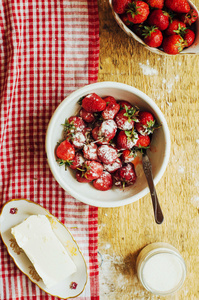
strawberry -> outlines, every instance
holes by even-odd
[[[78,182],[84,183],[88,183],[92,181],[93,180],[87,180],[89,179],[85,178],[83,173],[79,170],[77,170],[76,174],[76,178]]]
[[[127,14],[126,13],[121,15],[120,14],[120,18],[124,24],[128,27],[135,25],[133,23],[129,21]]]
[[[73,145],[67,140],[64,140],[64,141],[60,143],[56,149],[57,162],[58,162],[60,166],[63,165],[68,166],[72,164],[73,160],[75,157],[75,149]]]
[[[109,141],[115,137],[117,130],[117,126],[115,121],[113,120],[107,120],[103,121],[99,128],[99,135],[104,139],[107,141]]]
[[[104,170],[108,171],[109,173],[113,173],[118,169],[122,167],[122,163],[120,159],[121,158],[117,158],[113,164],[103,164]]]
[[[126,109],[131,109],[132,107],[132,105],[127,101],[123,100],[119,100],[117,103],[119,104],[121,109],[125,109],[126,106],[128,108]]]
[[[122,130],[129,130],[133,128],[134,126],[134,121],[136,121],[136,116],[138,112],[136,108],[132,107],[129,110],[126,105],[125,108],[125,109],[120,110],[117,114],[115,118],[115,122],[116,122],[118,128]]]
[[[123,151],[122,154],[121,158],[124,163],[134,162],[132,161],[134,161],[136,156],[136,152],[128,149],[127,149]]]
[[[84,177],[88,180],[90,181],[96,179],[101,176],[102,172],[103,172],[103,168],[102,164],[98,162],[93,160],[92,161],[86,160],[88,161],[85,161],[80,171],[82,172],[82,177]]]
[[[168,8],[174,12],[179,13],[188,13],[190,10],[190,6],[187,0],[165,0],[165,1],[164,5]]]
[[[163,46],[163,51],[169,54],[174,55],[175,55],[181,52],[184,48],[185,47],[183,38],[180,35],[176,34],[174,35],[168,36],[163,39],[162,48]]]
[[[85,160],[84,159],[82,155],[83,154],[81,154],[77,152],[75,155],[75,156],[71,165],[70,166],[71,169],[76,170],[77,168],[81,168]]]
[[[83,150],[83,155],[85,159],[90,160],[98,160],[97,151],[97,145],[94,143],[89,143],[91,144],[84,145]]]
[[[162,9],[164,5],[164,0],[146,0],[147,3],[151,8]]]
[[[117,150],[114,148],[108,145],[104,145],[100,146],[97,150],[97,154],[99,159],[100,159],[102,163],[107,164],[113,164],[117,158],[118,157],[117,154]]]
[[[181,21],[185,23],[187,25],[191,26],[191,24],[195,22],[197,20],[198,16],[198,12],[194,9],[190,9],[190,11],[185,14],[182,14],[180,17]]]
[[[138,0],[135,1],[131,1],[133,2],[128,5],[127,14],[127,15],[129,22],[136,24],[139,24],[145,21],[147,18],[149,14],[149,8],[148,4],[142,1]]]
[[[166,35],[172,35],[178,33],[179,35],[179,33],[182,28],[186,28],[186,25],[181,21],[177,19],[173,19],[170,23],[168,27],[165,32]]]
[[[84,145],[86,141],[86,137],[84,133],[83,132],[79,132],[79,131],[75,133],[70,136],[69,139],[72,145],[77,149],[81,149]]]
[[[65,131],[67,135],[78,131],[83,131],[85,128],[86,127],[84,122],[81,117],[73,116],[72,116],[68,119],[66,119],[64,125],[63,123],[64,128],[64,132]]]
[[[123,149],[123,150],[127,149],[131,149],[136,143],[138,138],[138,134],[133,130],[131,131],[120,131],[117,137],[116,144],[118,149]]]
[[[116,103],[109,103],[102,113],[103,114],[101,114],[104,120],[113,120],[118,112],[119,112],[120,108],[120,105],[119,104],[115,102]]]
[[[92,93],[83,98],[82,103],[82,107],[87,111],[92,113],[95,112],[99,112],[103,111],[106,107],[106,102],[100,97],[96,94],[94,93]]]
[[[95,119],[95,117],[93,113],[86,111],[83,107],[80,111],[80,116],[85,122],[90,123],[94,121]]]
[[[121,168],[116,171],[114,175],[115,185],[118,186],[122,186],[124,188],[126,186],[133,185],[135,182],[137,177],[135,172],[134,165],[131,163],[126,163],[128,164],[124,164]]]
[[[170,18],[168,13],[160,9],[155,9],[157,10],[152,11],[150,15],[149,14],[148,23],[149,25],[156,26],[160,31],[164,31],[169,25],[169,20]]]
[[[125,12],[128,7],[129,3],[131,3],[131,0],[113,0],[112,5],[114,10],[117,14],[121,14],[125,13]]]
[[[155,121],[153,115],[149,112],[145,111],[141,111],[138,116],[139,122],[135,124],[135,127],[138,132],[142,135],[147,135],[152,134],[155,128]]]
[[[188,29],[187,28],[184,32],[183,38],[184,38],[185,43],[185,47],[188,47],[192,45],[195,39],[195,34],[192,30]]]
[[[163,37],[162,33],[157,27],[153,26],[144,26],[143,32],[142,34],[144,38],[143,39],[146,44],[151,47],[159,47],[162,43]]]
[[[138,37],[142,38],[143,28],[144,28],[143,24],[134,24],[132,28],[132,30]]]
[[[135,147],[142,148],[147,148],[150,144],[150,138],[147,134],[147,136],[145,136],[138,134],[138,139],[135,145]]]
[[[106,102],[107,107],[109,104],[115,104],[116,102],[115,98],[111,96],[108,96],[102,99]]]
[[[109,140],[108,140],[104,137],[102,135],[99,129],[100,127],[98,126],[96,127],[92,130],[92,136],[96,143],[100,145],[107,144],[111,141]]]
[[[93,186],[97,189],[102,191],[106,191],[112,188],[113,184],[113,180],[111,174],[106,171],[103,171],[102,175],[98,178],[93,181]]]

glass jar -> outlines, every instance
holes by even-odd
[[[139,254],[136,262],[136,266],[138,277],[142,284],[147,290],[156,295],[163,296],[170,295],[179,290],[183,283],[186,277],[186,265],[182,257],[177,249],[169,244],[160,242],[150,244],[141,250]]]

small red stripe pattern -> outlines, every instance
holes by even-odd
[[[50,118],[57,107],[65,97],[78,88],[97,81],[99,57],[99,25],[97,0],[4,0],[0,2],[0,206],[12,199],[26,198],[40,204],[53,214],[68,227],[79,245],[87,262],[89,279],[84,292],[76,299],[83,300],[99,300],[99,273],[97,257],[98,223],[98,212],[97,208],[81,203],[66,193],[58,184],[53,177],[47,164],[45,152],[45,134]],[[22,300],[57,299],[42,291],[27,278],[15,265],[13,261],[9,256],[2,241],[0,239],[0,300]]]

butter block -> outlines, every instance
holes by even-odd
[[[73,261],[62,244],[57,237],[53,231],[50,223],[48,219],[45,215],[32,215],[24,221],[11,229],[11,232],[15,238],[17,243],[23,250],[34,266],[35,269],[39,275],[42,279],[45,285],[49,288],[55,285],[61,281],[65,279],[74,273],[77,269]]]

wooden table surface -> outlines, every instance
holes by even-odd
[[[138,88],[154,100],[164,114],[169,126],[171,137],[171,150],[170,161],[164,175],[156,186],[157,192],[165,218],[163,225],[157,225],[154,221],[151,199],[149,194],[138,201],[126,206],[117,208],[99,208],[99,258],[101,262],[100,271],[100,292],[102,300],[111,299],[129,300],[166,299],[199,300],[199,159],[199,55],[191,55],[164,56],[155,54],[144,48],[141,44],[125,35],[115,21],[113,17],[107,0],[99,0],[100,36],[100,48],[99,81],[113,81],[125,83]],[[139,282],[136,273],[135,264],[137,256],[141,249],[152,242],[168,242],[177,248],[185,260],[187,267],[187,278],[179,292],[172,297],[157,297],[146,291]],[[199,0],[192,1],[199,9]]]

